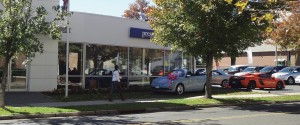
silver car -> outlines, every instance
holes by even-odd
[[[191,72],[187,72],[187,70],[180,69],[172,72],[167,76],[160,77],[155,79],[151,82],[151,87],[153,91],[159,91],[174,92],[179,95],[181,95],[185,92],[190,91],[203,91],[205,90],[205,86],[206,80],[205,76],[193,76]]]
[[[295,79],[299,74],[300,76],[300,67],[288,67],[284,68],[278,72],[273,74],[272,73],[272,77],[278,78],[285,81],[286,84],[295,84]]]
[[[221,70],[212,70],[212,78],[211,83],[215,85],[221,85],[223,88],[228,81],[230,76],[231,75],[229,75],[223,71]],[[194,75],[199,76],[206,76],[206,72],[201,72],[201,73],[196,71],[196,74]]]

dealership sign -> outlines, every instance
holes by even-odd
[[[130,31],[130,37],[135,38],[149,39],[153,37],[153,30],[146,29],[132,28],[131,26]]]

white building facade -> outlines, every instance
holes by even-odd
[[[152,79],[165,74],[173,69],[182,68],[193,70],[198,64],[195,59],[180,52],[172,52],[171,48],[158,45],[150,41],[152,31],[147,22],[140,21],[108,16],[85,13],[75,12],[69,19],[70,23],[70,33],[68,34],[70,47],[69,52],[69,83],[73,85],[77,85],[87,89],[105,87],[110,83],[111,72],[115,65],[119,65],[124,82],[128,85],[136,85],[134,84],[146,85],[150,83]],[[63,33],[61,41],[53,40],[47,36],[41,36],[40,39],[44,44],[44,53],[38,54],[29,65],[23,64],[27,57],[13,59],[10,64],[9,71],[8,91],[28,91],[32,92],[41,91],[51,91],[59,88],[64,85],[66,74],[66,48],[67,34]],[[52,8],[54,6],[59,5],[59,0],[33,0],[33,8],[41,5],[45,7],[49,13],[47,20],[53,19],[56,15]],[[275,46],[264,45],[259,47],[251,48],[253,53],[258,52],[265,52],[274,53]],[[223,63],[218,63],[222,66],[231,66],[226,62],[227,58],[224,58]],[[237,60],[237,64],[242,64],[246,62]],[[270,58],[275,59],[275,55],[270,55]],[[273,64],[262,64],[265,65],[275,65]]]

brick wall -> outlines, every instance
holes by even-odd
[[[275,52],[254,52],[252,53],[253,57],[252,56],[253,63],[250,65],[257,66],[271,66],[275,65]],[[290,66],[299,66],[300,64],[300,51],[294,51],[292,52],[291,53],[291,62]],[[247,65],[248,63],[248,59],[247,54],[243,54],[236,58],[236,65]],[[219,67],[221,68],[225,68],[230,66],[231,65],[231,61],[230,57],[226,56],[219,61]],[[283,59],[287,60],[287,56],[288,52],[286,51],[279,51],[278,54],[278,60]],[[214,61],[213,65],[214,67],[216,66],[216,62]]]

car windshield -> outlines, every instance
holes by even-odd
[[[264,67],[264,68],[259,71],[261,72],[269,72],[274,68],[272,67]]]
[[[228,72],[233,72],[237,71],[237,67],[229,67],[228,70]]]
[[[284,68],[278,72],[290,72],[294,70],[295,69],[291,67],[288,67]]]
[[[243,72],[250,72],[254,71],[255,67],[248,67],[244,69]]]

